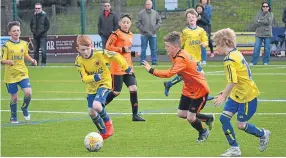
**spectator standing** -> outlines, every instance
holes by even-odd
[[[261,6],[261,10],[262,10],[259,14],[256,19],[256,30],[255,34],[256,38],[254,48],[252,59],[250,64],[248,65],[256,65],[258,61],[260,52],[262,41],[264,41],[264,50],[263,61],[263,65],[267,65],[269,64],[270,54],[270,48],[272,33],[272,24],[274,15],[273,14],[271,11],[271,7],[270,6],[267,2],[263,2]]]
[[[208,18],[207,18],[205,13],[204,11],[204,7],[200,4],[196,6],[196,10],[199,16],[198,15],[197,26],[198,26],[204,29],[206,32],[206,33],[210,34],[207,32],[209,32],[208,29],[210,24]],[[202,64],[206,64],[206,61],[207,51],[205,47],[201,46],[201,50]],[[207,36],[210,37],[209,35]]]
[[[161,17],[160,16],[158,12],[152,9],[152,7],[153,5],[151,0],[146,0],[145,5],[145,9],[141,10],[138,15],[138,20],[136,23],[136,27],[140,30],[141,36],[141,50],[140,61],[142,64],[143,60],[146,60],[146,51],[149,41],[149,44],[151,51],[152,65],[157,65],[157,38],[156,34],[162,23]]]
[[[40,3],[36,3],[35,6],[35,12],[33,16],[32,17],[30,24],[30,29],[33,35],[34,41],[34,47],[35,45],[34,53],[34,57],[38,64],[39,62],[39,48],[41,48],[42,54],[41,66],[46,66],[47,58],[46,54],[47,50],[47,44],[46,46],[47,40],[47,33],[50,27],[50,25],[47,14],[42,10],[42,4]]]
[[[285,32],[286,30],[286,8],[284,8],[283,16],[282,17],[282,21],[284,22],[285,26]]]
[[[212,6],[210,4],[210,0],[200,0],[200,2],[204,9],[204,12],[208,20],[209,20],[208,31],[207,30],[209,42],[208,45],[210,49],[211,53],[210,57],[214,57],[213,44],[211,39],[212,23]],[[202,64],[206,64],[207,57],[207,53],[205,52],[204,54],[202,51]]]
[[[100,35],[102,42],[102,49],[105,49],[105,46],[108,39],[111,33],[119,28],[119,22],[118,18],[116,14],[111,8],[110,2],[106,0],[104,3],[104,8],[103,12],[99,15],[98,26],[98,34]]]

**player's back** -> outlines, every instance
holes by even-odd
[[[224,66],[226,74],[227,81],[230,82],[236,83],[235,87],[232,90],[230,96],[232,99],[240,103],[243,103],[248,102],[252,100],[259,95],[259,91],[256,85],[252,79],[252,76],[250,68],[248,64],[242,54],[236,49],[232,50],[234,51],[229,52],[229,53],[224,59]]]
[[[185,66],[186,65],[184,69],[177,74],[181,76],[182,76],[184,82],[183,93],[184,95],[194,99],[199,98],[205,95],[210,92],[209,86],[208,85],[204,76],[201,72],[199,72],[197,68],[197,64],[196,60],[192,59],[192,57],[186,51],[182,50],[176,55],[176,57],[171,59],[173,63],[178,62],[184,62]]]
[[[26,41],[21,40],[18,42],[14,42],[10,40],[9,39],[2,47],[2,60],[12,60],[14,64],[13,66],[10,66],[6,64],[5,65],[4,82],[7,83],[13,83],[21,81],[23,79],[28,78],[28,70],[25,64],[24,59],[27,54],[28,56],[28,45]]]
[[[116,30],[116,31],[111,34],[107,42],[106,47],[107,50],[114,51],[121,54],[126,60],[128,64],[132,69],[133,72],[133,66],[131,54],[130,52],[123,52],[123,47],[129,47],[131,50],[132,44],[133,36],[132,32],[125,32],[119,29]],[[111,62],[110,65],[111,73],[117,75],[119,75],[126,74],[126,73],[119,64],[115,62]]]

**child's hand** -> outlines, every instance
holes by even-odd
[[[211,58],[215,57],[215,55],[216,54],[212,53],[210,55]]]
[[[11,60],[7,60],[6,63],[7,65],[12,66],[14,65],[14,62]]]
[[[146,61],[144,59],[142,63],[144,68],[148,71],[152,68],[151,67],[149,63]]]
[[[37,62],[34,58],[32,61],[34,61],[31,63],[35,66],[37,66]]]
[[[201,46],[205,48],[207,47],[207,44],[203,42],[202,44],[201,42]]]
[[[223,91],[222,91],[215,97],[214,102],[215,106],[217,107],[221,105],[226,99],[226,97],[222,95],[223,93]]]

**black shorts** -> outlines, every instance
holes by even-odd
[[[204,107],[205,106],[208,95],[207,93],[205,96],[195,99],[192,99],[183,95],[181,96],[180,103],[178,109],[181,110],[188,110],[189,112],[196,113],[200,112]]]
[[[123,75],[112,75],[112,83],[113,91],[120,92],[121,92],[123,83],[124,82],[127,87],[134,85],[137,85],[136,78],[134,74],[130,75],[132,74],[125,74]]]

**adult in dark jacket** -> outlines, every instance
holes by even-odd
[[[119,28],[119,21],[117,16],[115,12],[111,10],[111,8],[110,3],[106,1],[104,4],[104,8],[103,12],[99,15],[98,26],[98,34],[100,35],[102,42],[102,48],[105,49],[105,46],[108,39],[111,33]]]
[[[285,32],[286,30],[286,8],[284,8],[283,16],[282,17],[282,21],[284,22],[285,26]]]
[[[197,22],[197,26],[198,26],[204,29],[208,35],[208,38],[209,38],[210,38],[209,33],[210,22],[206,15],[204,11],[204,9],[203,5],[199,4],[196,6],[196,10],[198,14]],[[202,46],[201,45],[201,50],[202,64],[206,64],[207,52],[206,48]],[[210,40],[210,39],[207,39],[209,40]]]
[[[41,3],[36,3],[35,6],[35,12],[33,16],[32,17],[30,24],[30,29],[33,35],[34,41],[34,58],[39,64],[39,48],[41,48],[42,52],[42,64],[40,65],[44,66],[46,65],[47,59],[46,52],[48,51],[46,50],[47,44],[46,46],[47,40],[47,33],[50,27],[50,25],[47,14],[42,10],[42,6]]]

